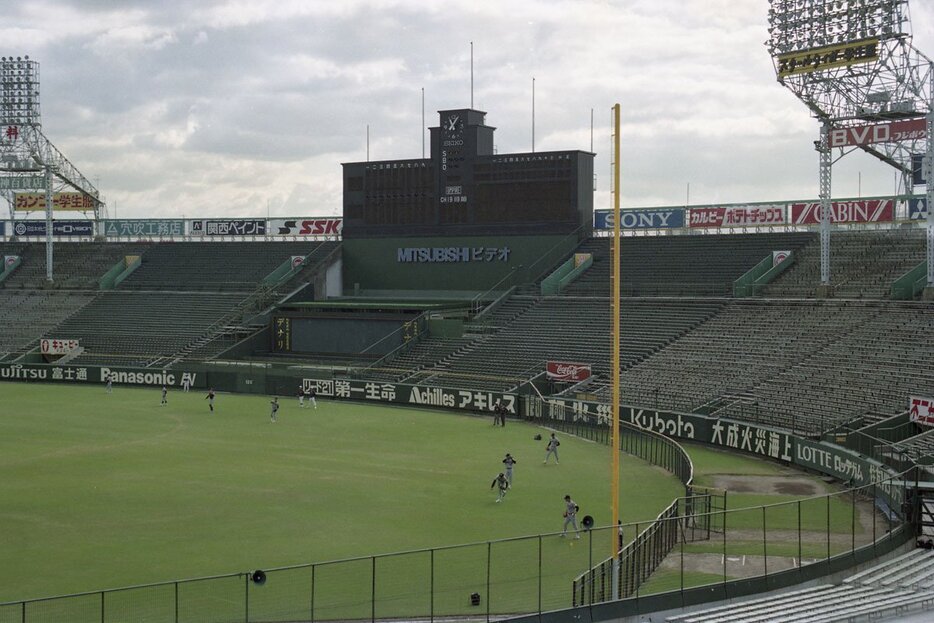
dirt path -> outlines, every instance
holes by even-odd
[[[708,544],[718,549],[718,553],[682,553],[680,545],[676,545],[660,566],[659,571],[679,571],[723,575],[730,579],[753,577],[794,568],[818,561],[814,558],[769,554],[769,549],[787,554],[788,550],[797,551],[799,542],[798,529],[771,529],[768,525],[770,511],[774,522],[784,508],[765,512],[765,529],[729,529],[730,513],[727,514],[727,530],[725,542],[722,530],[712,533],[709,540],[693,541],[699,545]],[[888,528],[888,522],[868,500],[857,498],[855,517],[849,513],[843,525],[831,525],[829,535],[825,521],[815,520],[822,527],[818,530],[801,530],[800,541],[802,550],[814,552],[813,546],[824,547],[830,546],[832,556],[842,550],[865,545],[884,534]],[[726,490],[728,501],[730,493],[742,493],[793,496],[803,499],[843,490],[839,487],[789,469],[787,474],[776,476],[764,476],[728,474],[713,475],[711,481],[715,488]],[[801,503],[803,518],[810,514],[811,526],[815,521],[814,513],[821,513],[826,506],[825,500],[813,500]],[[847,495],[842,499],[850,509],[850,499]],[[852,528],[855,518],[855,538]]]

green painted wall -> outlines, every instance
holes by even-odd
[[[534,280],[548,272],[577,246],[577,236],[553,236],[418,237],[398,238],[345,239],[342,244],[344,293],[352,294],[357,283],[360,290],[487,290],[512,272],[512,277],[500,284],[499,289]]]

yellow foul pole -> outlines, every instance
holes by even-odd
[[[612,284],[612,350],[612,420],[611,433],[612,437],[611,482],[611,525],[615,528],[619,519],[619,478],[621,445],[620,440],[620,286],[621,278],[620,211],[620,103],[613,107],[614,126],[613,169],[614,229]],[[618,550],[617,537],[614,533],[611,537],[611,557],[615,557]]]

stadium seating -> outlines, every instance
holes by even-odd
[[[831,278],[834,296],[842,298],[888,298],[890,287],[893,281],[925,260],[925,239],[923,230],[915,229],[899,230],[859,231],[833,231],[831,238]],[[762,297],[788,297],[813,298],[817,293],[817,287],[820,282],[820,240],[815,240],[797,252],[794,265],[763,289]]]
[[[122,289],[151,290],[251,291],[259,285],[264,278],[292,256],[306,255],[315,247],[314,242],[230,242],[212,243],[174,242],[154,245],[142,256],[142,265],[118,287]]]
[[[794,361],[757,382],[748,392],[761,414],[767,413],[770,423],[808,433],[814,433],[830,428],[830,422],[843,422],[873,411],[894,414],[904,410],[906,398],[911,392],[934,387],[934,366],[930,365],[934,352],[934,308],[918,304],[830,302],[809,307],[815,327],[824,326],[812,339],[815,348],[799,352]],[[749,412],[748,406],[734,405],[717,414],[728,417],[742,417],[742,410]],[[799,313],[795,319],[807,323],[807,313]]]
[[[623,238],[621,248],[621,296],[732,296],[732,283],[775,250],[797,250],[815,239],[814,233],[790,233],[737,235],[648,236]],[[580,277],[566,288],[563,295],[609,295],[612,263],[612,240],[608,238],[592,238],[580,246],[578,253],[593,253],[593,265]]]
[[[87,304],[95,296],[91,293],[79,292],[64,293],[53,290],[1,290],[0,295],[0,354],[17,352],[25,348],[46,332]]]
[[[107,243],[70,242],[55,244],[53,248],[53,283],[46,282],[46,245],[37,243],[21,245],[17,254],[21,255],[22,263],[4,284],[8,288],[62,288],[95,290],[99,288],[99,279],[119,261],[128,255],[141,255],[150,245],[143,243]]]
[[[423,359],[419,363],[423,368],[414,379],[436,385],[450,385],[456,380],[458,386],[492,389],[506,389],[543,372],[547,359],[593,364],[594,374],[605,377],[609,374],[610,332],[611,313],[608,299],[565,297],[548,297],[540,300],[519,296],[482,324],[486,332],[469,343],[463,344],[430,365]],[[672,301],[661,299],[626,299],[621,308],[622,356],[621,365],[625,368],[657,351],[718,311],[723,303],[715,301]]]
[[[46,333],[46,337],[66,339],[78,339],[85,352],[75,360],[84,363],[143,365],[156,356],[172,354],[202,334],[243,298],[239,294],[156,292],[151,293],[111,291],[102,293],[62,323]]]
[[[934,608],[934,581],[930,580],[930,573],[934,566],[934,551],[915,549],[903,555],[874,566],[847,578],[839,586],[824,585],[782,593],[769,597],[735,601],[727,605],[693,610],[665,618],[666,623],[749,623],[761,621],[823,623],[876,619],[889,616],[920,612]]]

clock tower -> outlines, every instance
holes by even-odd
[[[435,164],[438,178],[437,197],[440,223],[469,223],[474,193],[474,163],[478,156],[493,155],[493,128],[485,125],[485,112],[469,109],[439,111],[439,126],[431,128],[431,159]]]

